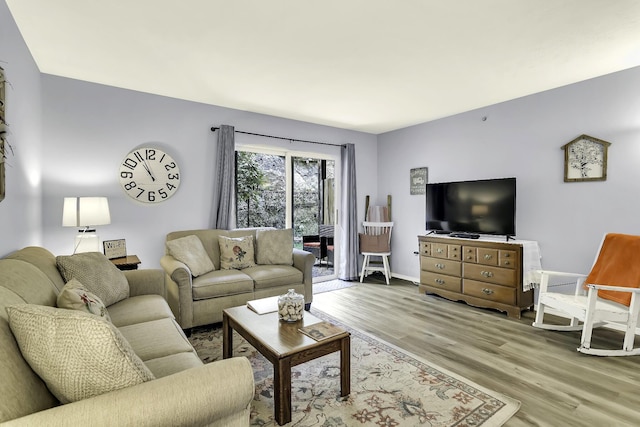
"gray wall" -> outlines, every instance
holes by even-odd
[[[604,232],[640,233],[640,224],[637,213],[640,209],[640,67],[458,115],[379,135],[378,195],[381,200],[389,193],[393,196],[393,220],[398,224],[394,232],[392,270],[396,275],[417,280],[419,269],[418,257],[412,254],[417,248],[417,235],[425,233],[425,216],[424,196],[409,195],[409,170],[416,167],[429,167],[429,182],[437,182],[517,176],[517,238],[539,241],[542,252],[544,269],[583,272],[588,271]],[[609,149],[608,179],[603,182],[564,183],[564,154],[560,147],[583,133],[611,142]]]
[[[16,154],[8,154],[6,169],[6,197],[0,204],[0,256],[5,255],[22,246],[41,243],[41,166],[42,162],[41,151],[42,146],[41,127],[40,74],[4,1],[0,1],[0,66],[5,69],[5,75],[8,81],[6,85],[6,118],[11,130],[8,139]]]
[[[238,130],[339,144],[356,143],[358,191],[362,194],[376,194],[377,139],[375,135],[316,125],[153,95],[48,75],[42,75],[44,145],[43,184],[43,225],[44,245],[56,254],[71,253],[77,229],[61,227],[63,197],[100,195],[109,197],[112,224],[98,227],[98,234],[102,240],[126,238],[128,252],[138,255],[146,268],[159,266],[159,260],[164,251],[164,237],[169,231],[209,227],[213,181],[212,166],[215,162],[216,135],[209,128],[223,124],[233,125]],[[143,144],[152,144],[165,148],[179,162],[182,176],[180,190],[170,199],[158,205],[146,205],[133,201],[120,189],[117,170],[126,153]],[[237,145],[279,146],[306,152],[312,151],[339,155],[340,148],[270,139],[236,134]]]

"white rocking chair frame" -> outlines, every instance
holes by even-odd
[[[585,354],[601,356],[625,356],[640,355],[640,348],[634,348],[635,335],[640,335],[640,330],[637,326],[640,309],[640,288],[635,288],[589,284],[587,292],[582,288],[587,275],[552,271],[540,271],[541,275],[539,300],[537,306],[536,318],[532,326],[542,329],[564,331],[571,331],[582,330],[581,341],[578,351]],[[604,327],[625,332],[622,349],[595,349],[591,347],[592,332],[594,327]],[[560,276],[577,278],[574,295],[548,292],[549,277]],[[608,290],[631,293],[631,301],[630,306],[603,299],[598,297],[598,290]],[[552,309],[554,314],[571,319],[567,326],[544,323],[544,316],[548,309]]]

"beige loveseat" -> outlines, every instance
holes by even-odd
[[[252,368],[246,358],[233,358],[203,365],[178,324],[165,300],[166,289],[162,270],[141,270],[113,273],[126,275],[128,296],[106,308],[112,322],[79,310],[54,308],[65,282],[59,271],[55,256],[42,247],[28,247],[0,259],[0,425],[47,426],[51,425],[78,426],[82,425],[155,426],[203,425],[220,426],[247,426],[254,389]],[[57,351],[64,352],[62,360],[73,359],[75,354],[90,349],[95,330],[126,339],[117,341],[116,350],[133,350],[137,362],[131,364],[150,376],[144,382],[63,404],[55,396],[60,390],[49,381],[48,375],[38,375],[43,366],[33,367],[33,347],[25,344],[24,324],[38,336],[42,330],[50,334],[54,345],[46,346],[45,371],[53,358],[58,358]],[[95,352],[98,369],[85,368],[96,378],[101,369],[121,368],[106,357],[107,352]],[[16,313],[30,315],[32,311],[53,316],[41,322],[26,322],[18,329]],[[58,325],[58,317],[64,321],[84,321],[71,335]],[[81,379],[67,377],[60,375],[64,384],[86,389]],[[56,372],[75,373],[57,366]]]
[[[206,254],[207,261],[211,261],[213,270],[196,276],[186,263],[178,260],[171,253],[168,247],[160,262],[166,274],[168,300],[179,324],[183,329],[188,330],[193,327],[215,323],[222,321],[222,311],[226,308],[242,305],[251,300],[286,294],[289,288],[305,296],[305,309],[309,309],[313,298],[312,285],[312,269],[315,259],[312,253],[293,248],[293,237],[290,230],[258,229],[239,229],[233,230],[205,229],[170,232],[166,237],[166,243],[195,235],[199,239]],[[224,268],[219,241],[220,236],[235,239],[250,236],[254,243],[253,266],[239,269],[231,268]],[[270,239],[280,239],[280,244],[271,245]],[[285,244],[289,246],[286,250],[281,249]]]

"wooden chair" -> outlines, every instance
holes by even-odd
[[[359,237],[360,252],[364,257],[360,278],[361,283],[364,277],[373,271],[380,271],[384,273],[387,285],[389,285],[390,271],[388,258],[391,254],[391,249],[390,245],[393,222],[365,222],[363,224],[363,229],[364,233],[361,233]],[[371,264],[371,256],[382,257],[382,267]]]
[[[605,236],[591,271],[588,275],[550,271],[541,271],[540,291],[534,327],[551,330],[568,331],[582,330],[580,347],[576,350],[582,353],[601,356],[621,356],[640,355],[640,348],[634,348],[635,335],[640,335],[640,330],[637,326],[640,309],[640,236],[610,233]],[[594,327],[605,327],[625,332],[622,349],[595,349],[591,347],[592,331]],[[563,276],[577,280],[574,295],[553,292],[549,291],[549,279],[555,276]],[[556,325],[543,322],[546,309],[552,309],[554,314],[571,319],[569,325]]]

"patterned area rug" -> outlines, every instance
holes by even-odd
[[[315,283],[313,285],[313,294],[317,294],[351,287],[356,286],[360,283],[356,281],[346,281],[337,279],[323,282]]]
[[[346,326],[337,320],[313,308],[315,316],[339,325],[351,332],[351,394],[344,399],[339,396],[340,374],[338,353],[331,354],[292,368],[292,422],[286,426],[308,427],[369,426],[420,426],[441,427],[500,426],[516,413],[520,405],[518,401],[482,387],[365,333]],[[235,332],[234,334],[234,356],[247,356],[253,366],[256,390],[251,417],[251,426],[278,426],[273,417],[273,366]],[[212,327],[195,328],[189,339],[205,364],[220,359],[222,352],[222,329],[219,324]]]

